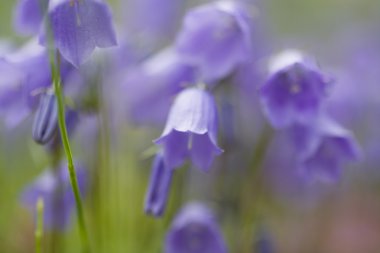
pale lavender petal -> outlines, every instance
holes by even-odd
[[[173,130],[168,134],[161,137],[155,141],[156,144],[161,145],[164,151],[164,160],[168,168],[175,168],[181,166],[188,155],[188,145],[189,137],[187,133],[180,132]]]
[[[54,45],[60,52],[65,59],[77,67],[87,60],[96,47],[104,48],[117,45],[115,31],[112,22],[111,12],[108,6],[101,0],[74,1],[64,0],[51,0],[49,8],[49,16],[54,37]]]
[[[195,134],[193,134],[191,138],[192,138],[191,145],[191,157],[192,161],[195,165],[197,167],[205,171],[211,166],[213,160],[214,160],[215,156],[219,155],[224,151],[217,146],[217,145],[212,142],[208,134],[199,135]]]

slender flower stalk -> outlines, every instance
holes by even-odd
[[[48,48],[50,52],[49,55],[53,82],[55,94],[57,99],[58,117],[58,123],[61,135],[62,142],[68,163],[68,167],[70,179],[71,184],[75,198],[78,219],[78,223],[79,227],[81,240],[82,242],[83,252],[90,253],[89,240],[84,217],[83,206],[81,198],[76,174],[73,159],[72,153],[69,140],[68,135],[65,119],[65,109],[62,89],[61,86],[61,82],[59,66],[59,54],[57,54],[57,61],[55,61],[54,53],[53,49]]]
[[[35,239],[36,245],[35,244],[36,249],[35,253],[41,253],[42,251],[42,242],[44,223],[43,217],[44,213],[44,203],[43,198],[40,197],[37,202],[36,207],[37,218],[35,235]]]

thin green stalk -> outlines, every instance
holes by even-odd
[[[78,185],[78,183],[74,165],[73,158],[68,135],[65,119],[65,108],[63,94],[61,86],[61,82],[59,62],[59,56],[57,53],[57,60],[55,62],[54,51],[49,54],[50,58],[50,62],[52,75],[53,85],[55,93],[57,99],[58,115],[58,122],[62,141],[68,164],[69,175],[72,188],[75,198],[77,215],[78,217],[78,223],[81,240],[82,242],[83,252],[87,253],[90,252],[89,242],[88,235],[85,222],[82,202]]]
[[[242,228],[243,233],[242,237],[241,252],[251,252],[252,246],[252,240],[254,237],[253,233],[255,233],[260,224],[263,213],[263,205],[265,189],[264,189],[262,173],[262,167],[265,157],[267,151],[274,134],[272,129],[266,125],[261,133],[256,146],[253,151],[252,158],[249,164],[249,175],[250,181],[242,187],[242,206],[241,208],[242,212],[241,216],[244,220]]]
[[[41,198],[39,198],[37,202],[36,208],[37,214],[37,218],[35,236],[35,241],[36,253],[42,253],[42,246],[43,228],[44,224],[43,222],[44,204],[43,199]]]

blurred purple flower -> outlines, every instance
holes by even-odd
[[[44,202],[44,224],[47,230],[63,230],[67,228],[69,224],[72,211],[75,206],[75,201],[73,193],[71,189],[68,170],[65,164],[61,164],[56,170],[47,170],[23,191],[21,198],[22,203],[32,212],[35,214],[36,204],[39,198],[42,198]],[[83,195],[87,186],[86,170],[83,167],[76,165],[77,171],[78,182],[81,194]]]
[[[18,0],[17,5],[14,11],[14,21],[13,19],[14,26],[17,32],[28,35],[32,34],[36,34],[39,32],[48,4],[49,0]]]
[[[51,0],[49,5],[48,14],[54,39],[54,45],[67,61],[78,67],[88,58],[96,47],[103,48],[111,47],[117,44],[115,31],[113,25],[111,11],[107,4],[101,0],[88,0],[84,1],[76,0]],[[46,43],[46,35],[42,32],[40,39],[42,43]]]
[[[123,87],[126,91],[121,93],[127,104],[126,106],[129,115],[133,121],[139,124],[163,124],[169,111],[173,99],[177,93],[187,85],[195,81],[195,77],[194,69],[184,64],[172,49],[167,48],[147,60],[137,67],[131,69],[126,75],[126,79]]]
[[[168,168],[175,168],[181,166],[186,158],[190,157],[195,166],[206,172],[210,166],[215,156],[224,152],[217,146],[217,108],[213,96],[206,91],[199,88],[188,88],[180,93],[176,98],[171,108],[165,128],[160,138],[154,142],[163,147],[164,160]]]
[[[0,60],[1,87],[0,92],[0,112],[5,120],[6,125],[13,127],[21,122],[32,110],[38,103],[39,98],[38,94],[49,87],[51,84],[51,77],[47,54],[45,49],[37,44],[36,41],[32,41],[19,50],[2,57]]]
[[[170,190],[172,180],[173,170],[170,168],[165,167],[165,163],[164,163],[162,154],[158,153],[155,158],[153,163],[150,180],[147,193],[146,192],[145,205],[145,213],[158,217],[162,216],[165,210],[166,205],[168,197]]]
[[[261,87],[260,92],[263,109],[266,115],[273,126],[277,128],[283,128],[298,122],[306,122],[316,117],[319,112],[322,99],[327,95],[327,89],[331,81],[325,77],[311,60],[306,58],[301,52],[294,50],[287,50],[273,58],[270,64],[270,76],[265,85]]]
[[[301,172],[309,179],[319,179],[325,181],[335,181],[339,178],[343,163],[356,160],[361,157],[361,151],[358,144],[350,131],[349,131],[330,119],[325,117],[322,117],[315,122],[311,122],[312,126],[308,125],[297,127],[298,137],[298,144],[302,144],[295,148],[299,150],[299,159]]]
[[[33,40],[15,52],[7,54],[0,59],[0,74],[2,77],[0,81],[0,114],[4,119],[7,126],[11,128],[17,125],[29,115],[31,114],[38,105],[40,99],[47,91],[51,86],[51,72],[47,52],[45,48],[38,45],[37,41]],[[63,80],[73,70],[72,66],[65,61],[61,61],[61,73]]]
[[[182,29],[176,40],[176,48],[179,54],[184,60],[198,69],[200,75],[200,79],[208,82],[223,78],[230,74],[238,65],[249,61],[252,57],[251,50],[250,18],[245,9],[236,2],[230,1],[219,1],[217,2],[201,6],[191,11],[186,15]]]
[[[209,209],[202,205],[197,203],[192,203],[184,207],[174,220],[169,231],[168,231],[165,243],[165,253],[227,253],[227,248],[218,225],[213,215]]]
[[[258,231],[257,229],[257,234],[256,241],[254,247],[254,252],[261,253],[273,253],[275,252],[273,240],[272,235],[267,229],[263,227],[259,227]]]

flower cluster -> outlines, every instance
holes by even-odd
[[[295,50],[287,50],[274,57],[269,64],[269,77],[265,85],[260,88],[261,101],[263,109],[272,126],[278,129],[284,129],[288,130],[291,141],[294,145],[299,167],[302,174],[309,179],[314,179],[318,178],[327,181],[334,181],[338,179],[341,170],[341,166],[345,161],[356,160],[360,155],[359,147],[351,133],[328,116],[323,108],[324,101],[332,84],[332,80],[322,73],[314,61],[307,57],[302,52]]]
[[[249,15],[244,10],[240,4],[228,1],[221,1],[193,9],[185,16],[182,28],[178,35],[172,48],[182,64],[188,68],[192,69],[194,83],[188,83],[186,88],[180,91],[176,96],[170,109],[164,130],[161,136],[154,141],[160,148],[160,158],[163,168],[158,169],[156,161],[153,167],[153,172],[146,203],[146,212],[157,216],[162,215],[166,202],[171,175],[173,170],[183,165],[184,161],[189,158],[194,166],[203,171],[208,171],[215,157],[219,155],[224,151],[217,145],[218,129],[218,119],[217,106],[213,94],[209,90],[212,86],[233,73],[240,65],[250,60],[251,43],[250,22]],[[175,81],[176,85],[190,81],[182,75],[182,79]],[[181,71],[177,66],[176,71]]]
[[[112,11],[106,0],[18,0],[14,10],[14,30],[28,41],[21,48],[0,48],[0,117],[8,129],[30,123],[30,137],[47,151],[49,167],[23,191],[20,202],[38,219],[42,219],[48,233],[67,229],[75,206],[83,252],[91,252],[85,217],[89,212],[96,239],[99,239],[99,252],[104,245],[114,240],[100,240],[122,227],[115,224],[123,206],[120,202],[127,190],[133,195],[128,201],[132,202],[137,195],[140,202],[140,192],[146,190],[143,210],[138,210],[155,218],[165,216],[171,219],[173,208],[167,208],[172,193],[178,197],[172,200],[173,207],[184,206],[170,224],[163,243],[165,253],[227,253],[229,251],[216,217],[241,233],[256,231],[249,245],[239,245],[239,252],[246,252],[249,248],[259,252],[274,252],[271,234],[262,228],[267,228],[261,212],[266,208],[267,194],[262,168],[270,154],[268,147],[274,130],[284,134],[284,141],[279,144],[282,153],[278,158],[295,162],[292,167],[298,171],[304,183],[315,180],[338,181],[344,165],[361,157],[361,149],[352,132],[341,125],[338,116],[344,106],[332,107],[330,93],[337,89],[336,81],[324,72],[313,58],[292,48],[270,58],[271,53],[260,47],[260,39],[254,26],[254,11],[247,1],[218,0],[190,8],[177,28],[176,21],[187,7],[185,0],[131,0],[120,3],[124,29],[115,26]],[[159,127],[160,131],[148,136],[148,145],[153,145],[142,157],[154,157],[147,186],[144,180],[142,186],[135,182],[141,178],[130,168],[139,160],[128,154],[124,160],[131,159],[121,173],[115,156],[124,156],[125,151],[140,151],[133,139],[145,130],[140,126]],[[131,139],[122,155],[115,150],[121,146],[123,133],[138,133],[127,136]],[[133,220],[133,233],[138,233],[135,224],[150,230],[149,223]],[[182,200],[201,199],[206,204],[192,203],[183,206]],[[259,64],[269,59],[265,79]],[[82,203],[82,197],[90,196],[91,211]],[[228,203],[230,208],[221,208],[215,215],[208,207],[218,207]],[[45,208],[42,213],[36,213],[36,204],[42,200]],[[81,151],[72,153],[71,140]],[[129,212],[126,219],[135,219],[135,212]],[[178,184],[181,191],[171,191]],[[74,161],[91,160],[83,164]],[[207,187],[215,187],[216,191],[209,191]],[[68,162],[62,162],[63,153]],[[80,132],[79,138],[71,138]],[[87,145],[83,148],[82,138]],[[368,94],[362,95],[361,102]]]

